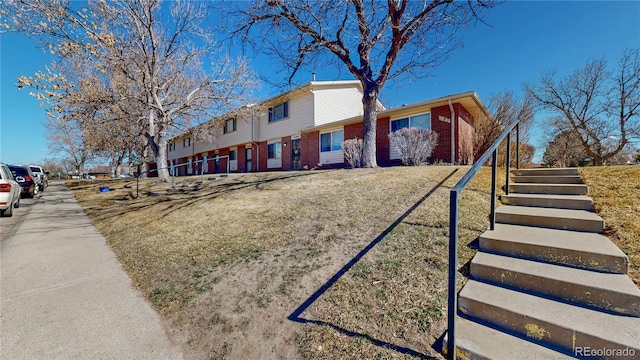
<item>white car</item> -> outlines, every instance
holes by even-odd
[[[47,186],[48,188],[48,173],[43,170],[42,167],[35,165],[29,165],[29,167],[33,173],[36,177],[36,182],[39,187],[39,191],[43,191]]]
[[[13,214],[13,208],[19,208],[22,189],[20,185],[15,181],[11,171],[4,163],[0,163],[0,216],[4,216],[11,217]]]

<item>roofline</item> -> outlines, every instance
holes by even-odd
[[[475,91],[466,91],[468,92],[459,93],[410,104],[379,111],[375,114],[378,118],[401,111],[412,110],[410,109],[431,105],[441,103],[446,103],[450,100],[455,100],[469,97],[474,100],[482,112],[486,115],[490,114],[486,107]],[[360,115],[339,121],[315,126],[300,130],[301,133],[309,132],[334,126],[346,125],[363,121],[363,115]]]
[[[336,80],[334,81],[312,81],[297,87],[285,92],[279,94],[253,105],[254,106],[260,106],[279,99],[291,94],[297,93],[303,90],[318,87],[322,87],[340,85],[356,85],[362,89],[362,83],[358,80]]]

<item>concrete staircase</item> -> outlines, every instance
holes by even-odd
[[[626,274],[628,269],[628,260],[625,254],[602,233],[604,229],[604,220],[592,212],[592,200],[587,196],[588,188],[581,181],[576,169],[529,169],[514,171],[509,195],[501,196],[502,206],[496,208],[496,230],[483,232],[479,240],[479,251],[472,260],[470,266],[470,279],[458,294],[457,359],[499,359],[640,358],[640,291]]]

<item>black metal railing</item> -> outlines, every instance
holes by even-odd
[[[488,160],[491,155],[492,158],[491,164],[492,172],[491,195],[490,226],[491,231],[495,229],[496,191],[497,185],[497,161],[499,145],[506,139],[506,178],[505,193],[509,194],[509,177],[511,157],[511,133],[516,128],[516,168],[519,169],[520,165],[520,144],[519,121],[513,121],[487,150],[463,176],[450,191],[450,211],[449,234],[449,262],[448,285],[448,310],[447,319],[448,323],[447,336],[447,359],[456,359],[456,330],[457,296],[458,246],[458,211],[460,195],[468,184]]]

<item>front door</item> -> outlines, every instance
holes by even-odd
[[[245,151],[245,166],[246,172],[251,172],[252,168],[252,148],[246,148]]]
[[[301,168],[301,152],[300,139],[296,139],[291,141],[292,147],[291,145],[292,152],[291,156],[292,160],[292,170],[300,170]]]

